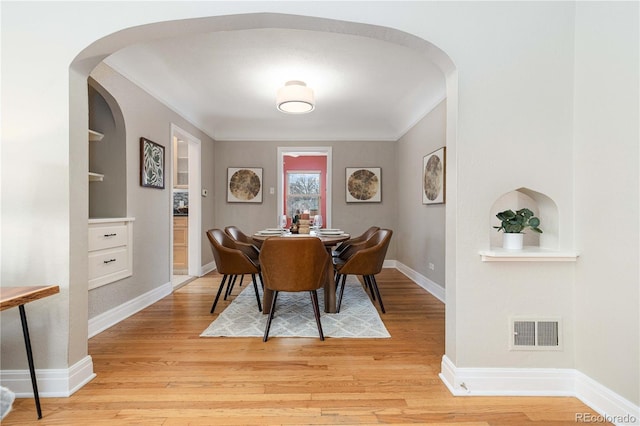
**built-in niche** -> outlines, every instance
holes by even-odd
[[[514,190],[500,196],[493,204],[489,213],[489,224],[488,228],[490,249],[480,252],[483,261],[520,261],[524,260],[535,261],[550,261],[554,260],[575,261],[577,254],[571,250],[560,247],[559,211],[556,203],[545,194],[523,187]],[[502,232],[497,232],[494,226],[499,226],[499,221],[496,217],[497,213],[509,209],[516,211],[522,208],[529,208],[541,221],[540,227],[544,232],[540,234],[525,230],[524,245],[524,250],[511,251],[502,249]]]
[[[117,103],[109,93],[93,79],[89,78],[88,83],[89,130],[101,135],[101,138],[89,139],[89,161],[88,168],[90,173],[89,194],[89,218],[118,218],[127,216],[126,191],[126,139],[123,115]],[[100,176],[92,180],[91,176]]]

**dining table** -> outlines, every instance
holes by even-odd
[[[259,245],[268,238],[275,236],[280,236],[289,238],[312,237],[319,238],[328,250],[330,257],[332,248],[340,243],[349,239],[350,234],[337,230],[334,233],[333,230],[317,231],[312,230],[309,234],[296,234],[275,228],[259,231],[251,236]],[[327,313],[337,313],[335,277],[333,267],[333,263],[329,262],[327,273],[327,279],[324,286],[324,311]],[[269,314],[273,295],[272,291],[265,288],[263,294],[263,314]]]

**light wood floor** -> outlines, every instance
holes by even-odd
[[[444,305],[396,270],[386,269],[377,277],[387,312],[382,317],[392,339],[360,339],[272,338],[265,344],[260,338],[199,338],[200,334],[229,302],[219,304],[214,315],[208,313],[221,276],[213,273],[190,283],[159,302],[89,340],[89,350],[97,377],[69,398],[42,398],[43,419],[37,422],[33,399],[18,399],[2,425],[30,424],[47,425],[177,425],[406,424],[491,425],[575,425],[576,413],[595,413],[575,398],[561,397],[453,397],[438,377],[444,346]]]

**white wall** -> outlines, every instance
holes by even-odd
[[[576,270],[575,288],[576,324],[576,368],[640,406],[640,311],[638,307],[640,282],[639,265],[640,212],[639,207],[639,115],[639,8],[637,3],[629,4],[582,3],[577,7],[576,22],[575,136],[576,228],[577,247],[582,251]]]
[[[588,36],[587,24],[614,35],[620,32],[601,7],[600,14],[580,11],[576,33],[576,4],[561,2],[463,2],[370,2],[365,9],[361,2],[235,2],[153,3],[80,3],[2,3],[2,284],[59,283],[63,293],[39,304],[31,318],[34,341],[41,345],[35,360],[40,369],[71,366],[86,354],[86,306],[82,292],[86,285],[86,266],[82,262],[87,240],[81,218],[87,215],[82,196],[86,171],[76,160],[86,157],[86,106],[81,105],[83,79],[102,56],[128,43],[128,36],[139,40],[179,31],[195,31],[207,22],[174,28],[170,23],[124,32],[100,42],[76,60],[70,72],[69,67],[80,51],[96,40],[132,26],[184,18],[267,11],[331,18],[396,28],[431,42],[449,55],[458,71],[456,131],[456,139],[447,141],[453,174],[447,205],[447,234],[447,355],[460,367],[574,367],[577,360],[592,375],[637,404],[637,394],[623,378],[623,373],[639,374],[632,354],[607,365],[601,361],[620,348],[606,346],[595,357],[578,356],[573,349],[587,346],[573,321],[576,312],[581,320],[587,313],[574,306],[580,289],[574,264],[486,264],[479,261],[478,250],[487,247],[491,230],[485,219],[498,196],[522,186],[543,193],[555,201],[559,211],[560,247],[571,248],[575,245],[574,224],[583,220],[584,201],[574,199],[574,179],[583,169],[574,165],[574,88],[581,101],[595,76],[584,68],[598,61],[598,55],[582,48],[574,57],[574,40],[580,49]],[[507,350],[506,320],[511,314],[550,315],[564,318],[566,351],[550,353],[512,353]],[[23,368],[18,319],[13,311],[2,312],[2,368]],[[614,271],[631,281],[638,268],[616,260],[584,254],[578,274],[611,278]],[[616,300],[628,300],[626,308],[638,312],[637,287],[616,285]],[[611,318],[620,311],[612,305],[599,319],[600,335],[614,332],[622,321]],[[613,238],[588,233],[584,225],[575,231],[590,249],[598,243],[612,247]],[[588,98],[583,117],[577,117],[577,129],[583,134],[600,101]],[[615,169],[623,181],[637,181],[637,160]],[[637,200],[637,190],[606,200],[617,208],[628,208],[629,200]],[[609,106],[608,115],[626,114],[629,106],[624,103]],[[617,127],[622,139],[638,139],[634,129]],[[622,143],[619,158],[637,156],[637,151]],[[637,4],[625,3],[621,16],[637,15]],[[629,254],[638,253],[638,241],[625,241]],[[627,70],[631,59],[622,54],[619,66]],[[625,347],[638,348],[637,332]],[[231,19],[215,25],[233,27]],[[624,26],[637,30],[637,20]],[[581,83],[574,86],[574,70]],[[598,284],[590,280],[588,286],[591,290]],[[579,155],[593,155],[591,148]],[[381,35],[372,28],[368,35]]]
[[[456,14],[458,18],[448,30],[467,41],[466,45],[439,45],[453,58],[458,70],[458,112],[456,156],[447,160],[455,162],[457,185],[449,195],[457,201],[456,218],[457,239],[447,236],[447,245],[453,245],[454,257],[447,259],[447,268],[455,268],[454,282],[447,278],[447,320],[456,322],[455,336],[447,335],[447,354],[458,367],[542,367],[569,368],[573,366],[573,263],[483,263],[477,251],[488,247],[491,233],[495,232],[487,221],[492,205],[501,195],[518,188],[526,187],[542,193],[553,199],[559,207],[561,238],[565,247],[573,246],[572,156],[573,5],[565,3],[509,3],[477,3]],[[562,317],[565,332],[565,351],[531,352],[509,352],[509,320],[515,316]],[[439,15],[450,24],[454,21]]]

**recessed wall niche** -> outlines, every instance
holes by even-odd
[[[529,208],[541,221],[540,227],[544,232],[540,234],[530,231],[525,231],[524,244],[525,247],[537,247],[550,250],[559,250],[559,214],[557,205],[551,198],[539,192],[523,187],[507,193],[498,198],[491,207],[490,216],[490,247],[499,249],[502,245],[502,231],[498,232],[492,226],[499,226],[500,222],[496,217],[497,213],[509,209],[516,211],[522,208]]]
[[[122,113],[115,99],[99,84],[94,79],[88,78],[89,129],[100,133],[104,135],[99,142],[90,142],[89,149],[89,171],[103,175],[102,180],[89,183],[89,218],[112,218],[123,217],[127,216],[126,191],[126,142],[124,120]]]

